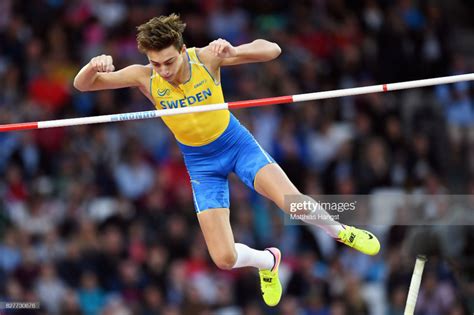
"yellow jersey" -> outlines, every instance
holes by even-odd
[[[150,80],[150,92],[154,101],[155,106],[158,110],[162,110],[192,106],[201,106],[209,104],[224,103],[224,98],[221,86],[212,76],[207,69],[200,61],[195,48],[190,48],[186,50],[190,68],[190,79],[177,87],[164,80],[153,68]],[[200,146],[208,144],[218,138],[225,130],[229,123],[231,113],[227,110],[220,110],[208,112],[195,113],[167,116],[162,117],[164,122],[172,132],[177,140],[183,144],[190,146]]]

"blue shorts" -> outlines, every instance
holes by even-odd
[[[218,208],[229,208],[230,204],[229,199],[229,188],[228,175],[232,172],[236,173],[245,184],[252,189],[254,189],[254,180],[257,173],[263,166],[275,162],[271,156],[261,148],[261,147],[247,129],[231,114],[229,124],[225,131],[215,141],[203,146],[188,146],[178,142],[180,148],[191,180],[194,201],[196,212],[198,213],[207,209]]]

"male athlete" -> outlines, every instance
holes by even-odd
[[[366,231],[343,225],[335,221],[311,198],[301,194],[274,160],[261,147],[245,127],[227,110],[161,117],[177,140],[190,176],[196,212],[211,257],[219,268],[228,269],[250,266],[259,268],[263,299],[268,306],[276,306],[281,299],[282,289],[278,276],[278,269],[281,259],[281,253],[276,247],[263,250],[255,250],[243,244],[235,243],[229,219],[229,200],[228,175],[234,171],[245,184],[271,200],[286,213],[290,213],[290,207],[285,201],[285,195],[295,195],[314,204],[318,219],[302,219],[307,223],[319,226],[335,239],[368,255],[374,255],[379,252],[380,244],[374,235]],[[95,57],[79,71],[74,81],[74,86],[81,91],[88,91],[129,87],[136,87],[149,98],[158,110],[180,107],[197,106],[224,102],[220,79],[220,67],[249,63],[269,61],[278,57],[281,51],[277,44],[260,39],[235,47],[225,40],[219,39],[202,48],[185,48],[182,35],[185,25],[176,14],[157,17],[138,27],[137,41],[139,50],[146,55],[149,61],[149,65],[131,65],[116,72],[114,67],[112,57],[107,55]]]

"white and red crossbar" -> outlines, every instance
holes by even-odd
[[[474,80],[474,73],[466,74],[435,78],[395,83],[354,88],[302,94],[290,96],[283,96],[250,100],[239,101],[201,106],[146,111],[106,115],[55,120],[34,122],[20,123],[0,125],[0,132],[37,129],[78,125],[145,119],[182,114],[213,111],[227,109],[233,109],[299,102],[332,98],[390,91],[400,90],[452,83],[466,81]]]

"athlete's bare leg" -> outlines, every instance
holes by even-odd
[[[313,203],[311,216],[307,216],[301,220],[306,223],[320,227],[330,235],[345,244],[368,255],[374,255],[378,253],[380,249],[380,244],[376,237],[370,232],[352,227],[343,225],[335,220],[315,201],[311,197],[301,194],[294,186],[280,167],[275,163],[271,163],[263,167],[258,171],[254,181],[254,186],[257,192],[275,202],[275,204],[287,213],[290,213],[290,206],[289,202],[285,202],[285,196],[292,195],[298,195],[301,201]]]
[[[271,200],[281,209],[289,214],[289,209],[285,203],[285,196],[292,195],[301,195],[300,191],[293,184],[278,164],[272,163],[273,164],[268,164],[260,169],[257,173],[254,182],[254,187],[257,192]]]
[[[287,213],[290,213],[290,207],[289,203],[285,203],[285,196],[292,195],[301,195],[301,200],[306,199],[316,202],[309,197],[303,195],[293,184],[278,164],[272,163],[263,167],[258,171],[254,181],[254,187],[257,192],[273,201],[278,207]],[[323,208],[318,210],[322,215],[320,217],[325,219],[310,220],[303,220],[307,223],[319,226],[325,230],[330,235],[336,238],[339,232],[343,229],[342,225],[331,219],[331,218]]]
[[[211,258],[218,267],[222,269],[231,269],[235,264],[237,258],[234,240],[229,218],[229,209],[225,208],[217,208],[215,209],[209,209],[198,213],[198,220],[206,242]]]
[[[211,257],[216,265],[222,269],[229,269],[250,266],[262,269],[271,269],[274,264],[274,256],[268,251],[255,250],[243,244],[235,243],[229,218],[229,209],[225,208],[216,208],[202,211],[197,216],[202,231]]]

